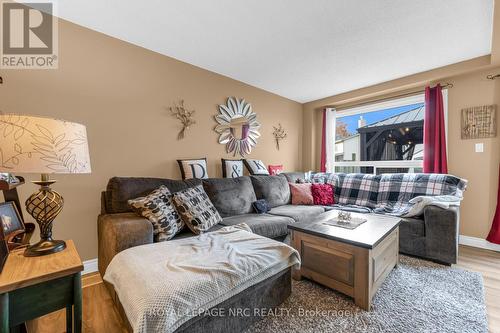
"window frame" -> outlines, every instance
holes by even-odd
[[[373,173],[377,175],[377,169],[384,168],[403,168],[408,169],[411,174],[415,169],[423,167],[423,160],[397,160],[375,161],[347,161],[339,162],[335,161],[336,126],[336,122],[338,118],[355,115],[362,115],[366,113],[379,111],[414,104],[425,103],[425,96],[423,92],[402,97],[397,97],[393,99],[383,100],[364,103],[350,107],[337,110],[334,108],[327,108],[326,126],[327,144],[327,163],[326,168],[327,172],[336,172],[336,167],[369,167],[373,168]],[[448,98],[447,89],[443,89],[443,100],[445,115],[445,129],[446,145],[448,145]]]

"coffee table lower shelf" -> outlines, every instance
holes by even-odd
[[[399,262],[399,228],[397,227],[373,248],[368,248],[330,239],[324,238],[295,230],[291,230],[291,245],[300,253],[302,261],[301,269],[294,269],[292,275],[294,279],[299,280],[304,277],[338,291],[353,298],[356,305],[365,310],[369,310],[373,296],[391,271]]]

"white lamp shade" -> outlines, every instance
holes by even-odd
[[[59,120],[41,117],[7,114],[0,114],[0,172],[19,173],[40,173],[44,174],[61,173],[91,173],[91,168],[86,131],[86,127],[80,124]]]

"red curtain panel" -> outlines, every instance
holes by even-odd
[[[496,244],[500,244],[500,166],[499,168],[499,182],[498,189],[497,202],[496,211],[493,220],[491,229],[487,238],[488,241]]]
[[[326,114],[326,110],[327,109],[323,110],[322,121],[322,132],[321,147],[321,151],[320,170],[322,172],[326,172]]]
[[[424,173],[448,173],[447,166],[446,141],[445,130],[444,107],[441,86],[438,84],[435,88],[426,87],[425,92],[425,107],[424,130],[424,147],[423,170]]]

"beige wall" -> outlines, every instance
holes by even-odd
[[[500,82],[485,79],[486,75],[500,72],[500,68],[457,77],[450,80],[455,86],[449,90],[448,121],[448,152],[449,172],[469,180],[469,185],[463,202],[460,231],[462,235],[485,238],[490,228],[496,205],[496,199],[500,158],[500,134],[495,138],[488,139],[464,140],[460,138],[460,126],[461,117],[460,112],[462,108],[481,105],[496,104],[500,108]],[[475,153],[475,143],[484,143],[484,153]]]
[[[319,109],[327,105],[344,106],[414,90],[441,80],[453,82],[456,86],[449,92],[449,171],[470,181],[463,206],[461,234],[485,238],[493,213],[500,155],[500,136],[495,139],[462,141],[459,137],[459,111],[463,107],[493,103],[500,105],[500,80],[493,82],[484,79],[485,74],[498,73],[500,69],[499,47],[499,16],[496,9],[492,55],[483,57],[308,103],[303,105],[225,77],[161,55],[64,21],[60,21],[60,68],[56,70],[25,71],[3,70],[4,85],[0,85],[0,110],[6,112],[31,114],[61,118],[87,125],[93,169],[92,175],[58,175],[55,188],[65,196],[66,207],[54,227],[56,237],[74,239],[83,259],[96,258],[97,251],[96,218],[100,208],[99,195],[111,176],[146,176],[180,178],[175,160],[179,158],[208,157],[209,176],[220,176],[220,157],[231,158],[217,142],[218,135],[213,131],[218,104],[224,103],[229,96],[243,97],[252,104],[262,126],[262,136],[251,157],[260,158],[269,164],[283,163],[288,170],[319,169],[320,130],[321,122]],[[182,141],[175,140],[180,124],[164,109],[180,98],[184,99],[188,107],[196,109],[196,124]],[[272,135],[272,126],[279,123],[288,131],[288,136],[277,152]],[[34,185],[26,184],[20,189],[22,200],[36,189]],[[485,142],[485,153],[479,154],[473,152],[474,142]],[[37,179],[36,175],[25,175],[30,180]]]
[[[469,184],[461,211],[461,221],[460,234],[469,236],[485,238],[489,230],[496,205],[496,193],[498,181],[498,170],[500,159],[500,135],[492,139],[468,140],[460,140],[460,110],[466,107],[491,104],[496,104],[500,107],[500,80],[491,81],[486,79],[486,75],[500,73],[500,68],[491,65],[489,56],[435,70],[411,76],[363,89],[305,104],[304,109],[304,161],[303,166],[307,169],[318,170],[321,132],[321,109],[326,105],[339,106],[355,104],[361,101],[370,100],[399,94],[403,92],[422,89],[425,84],[432,84],[437,81],[453,83],[454,87],[448,90],[448,158],[449,172],[469,180]],[[484,142],[484,153],[474,153],[475,143]],[[461,72],[466,74],[456,74]]]
[[[0,87],[0,110],[5,112],[31,114],[61,118],[87,125],[93,172],[89,175],[57,175],[58,183],[54,186],[65,198],[65,207],[54,227],[55,237],[74,240],[83,259],[96,258],[97,251],[96,219],[100,209],[100,191],[105,188],[108,179],[113,176],[146,176],[180,178],[176,162],[178,158],[208,157],[209,176],[220,176],[220,157],[230,158],[223,146],[217,143],[218,135],[213,131],[218,104],[225,103],[228,96],[244,98],[251,103],[261,125],[261,137],[250,158],[259,158],[270,164],[283,164],[287,170],[301,169],[302,135],[302,108],[300,104],[222,76],[60,20],[59,31],[60,37],[59,70],[40,70],[36,71],[8,70],[1,71],[5,82]],[[181,98],[190,107],[196,109],[196,123],[181,142],[176,140],[179,124],[164,108]],[[288,133],[287,138],[282,142],[280,151],[276,150],[272,134],[273,126],[280,122]],[[22,201],[36,189],[34,185],[28,184],[21,187]],[[30,180],[37,179],[36,175],[25,175]]]

